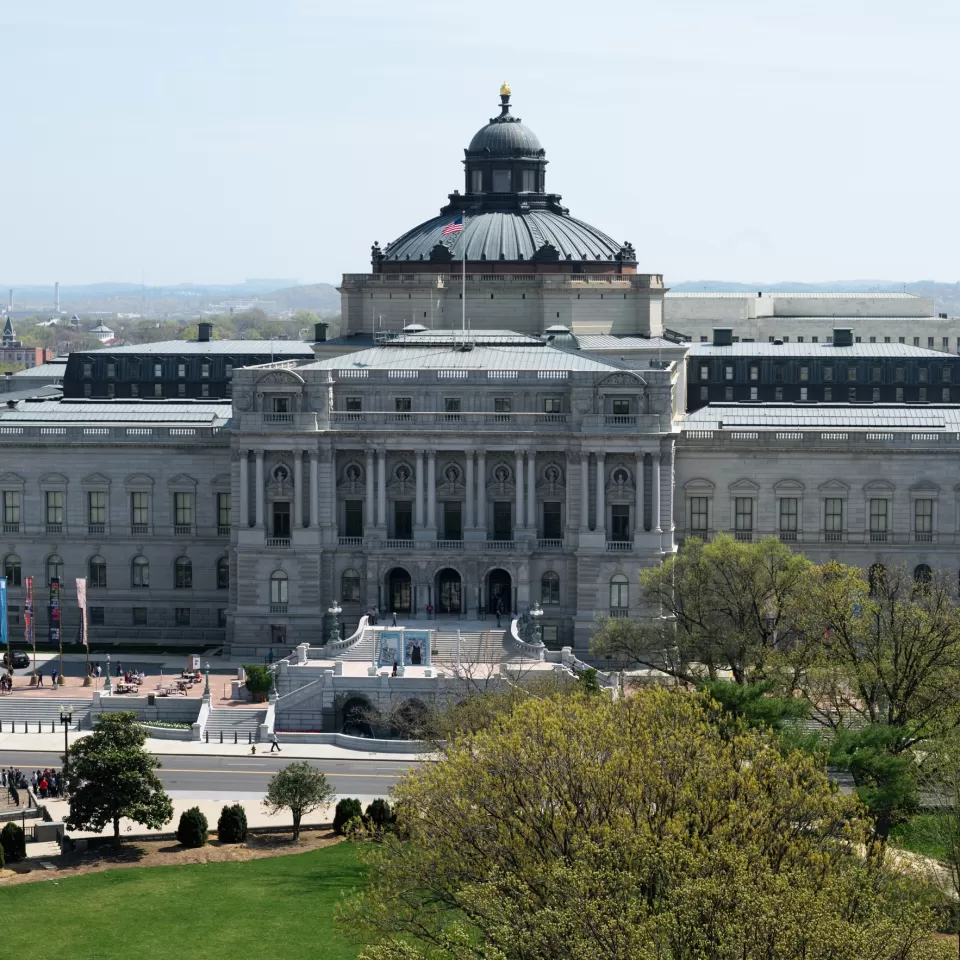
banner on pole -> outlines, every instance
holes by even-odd
[[[77,600],[80,611],[80,641],[85,647],[87,643],[87,582],[85,578],[76,578]]]
[[[25,590],[24,593],[24,630],[25,642],[29,645],[34,645],[33,604],[33,577],[26,577],[24,581]]]
[[[0,641],[5,647],[8,643],[7,603],[7,580],[4,578],[0,578]]]
[[[48,638],[50,643],[55,644],[59,644],[61,640],[61,613],[60,582],[58,578],[53,578],[50,583],[49,626]]]

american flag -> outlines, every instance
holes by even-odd
[[[445,236],[456,233],[462,232],[464,228],[464,217],[461,215],[445,227],[442,231],[441,236]]]

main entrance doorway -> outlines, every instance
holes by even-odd
[[[394,568],[389,574],[387,579],[389,607],[387,611],[381,611],[381,617],[393,612],[410,614],[412,607],[412,591],[410,574],[402,568]]]
[[[488,574],[488,609],[490,613],[497,614],[498,604],[502,603],[502,611],[505,615],[512,612],[512,581],[509,573],[502,569],[495,569]]]
[[[451,568],[446,568],[437,573],[437,580],[438,614],[460,614],[462,610],[462,582],[460,574]]]

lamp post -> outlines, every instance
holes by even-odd
[[[209,698],[211,694],[210,687],[210,666],[209,662],[206,662],[206,673],[204,693],[204,697]]]
[[[109,652],[106,656],[106,667],[104,687],[104,692],[109,694],[112,690],[111,681],[111,658]]]
[[[541,644],[541,629],[540,622],[543,612],[538,602],[535,602],[530,611],[530,615],[533,621],[532,628],[533,644]]]
[[[60,704],[60,722],[63,727],[64,733],[64,753],[63,776],[65,782],[68,770],[68,734],[69,728],[72,722],[72,706]]]
[[[330,631],[329,643],[337,643],[340,639],[340,631],[339,616],[343,610],[335,600],[333,605],[327,609],[333,619]]]

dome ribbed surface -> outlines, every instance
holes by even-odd
[[[489,212],[467,217],[464,232],[445,239],[454,259],[463,259],[466,244],[466,259],[473,261],[502,259],[509,261],[530,260],[544,244],[550,244],[558,250],[561,259],[613,261],[623,246],[592,226],[576,219],[546,210],[533,210],[525,213],[507,212]],[[433,218],[412,229],[386,247],[384,253],[387,261],[428,261],[435,245],[440,242],[443,228],[451,222],[452,216],[446,215]]]
[[[487,150],[493,156],[514,156],[518,155],[537,156],[543,149],[536,135],[519,121],[493,121],[478,131],[472,139],[467,151],[469,155],[480,154]]]

